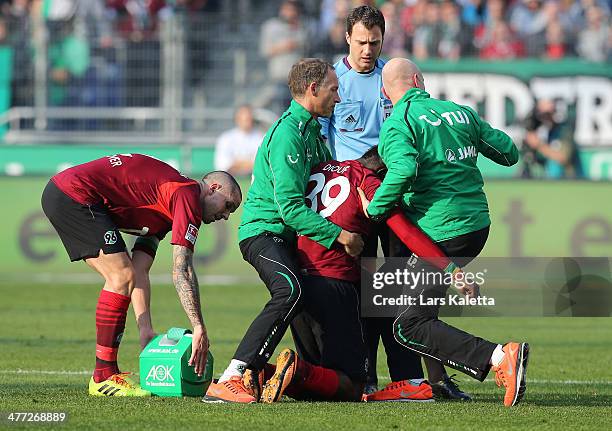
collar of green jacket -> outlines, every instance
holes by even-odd
[[[304,107],[294,100],[292,100],[288,111],[289,111],[294,118],[299,122],[298,125],[301,133],[304,134],[305,130],[309,128],[318,133],[321,129],[321,125]]]
[[[418,88],[410,88],[404,95],[400,100],[398,103],[399,104],[414,100],[430,98],[430,94],[425,91]]]

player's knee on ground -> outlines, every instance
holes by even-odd
[[[362,395],[364,390],[365,384],[362,380],[352,379],[343,373],[338,371],[339,383],[339,388],[337,393],[335,397],[337,401],[361,401]]]

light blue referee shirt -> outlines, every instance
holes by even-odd
[[[383,122],[391,113],[393,103],[382,94],[382,69],[385,62],[378,59],[373,70],[367,73],[359,73],[352,69],[346,57],[334,64],[334,66],[339,82],[339,94],[341,101],[335,107],[334,112],[330,118],[318,117],[322,127],[321,134],[326,138],[334,159],[341,161],[360,158],[371,147],[378,144],[379,134]]]

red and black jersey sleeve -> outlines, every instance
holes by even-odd
[[[200,190],[198,184],[192,184],[179,187],[174,191],[170,201],[170,211],[172,215],[172,235],[171,244],[184,246],[192,250],[194,249],[202,219],[202,211],[199,200]]]
[[[424,233],[407,218],[399,209],[395,209],[386,220],[387,224],[403,243],[416,255],[428,261],[438,268],[444,270],[447,268],[451,261],[437,245]]]

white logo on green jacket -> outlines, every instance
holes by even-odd
[[[470,123],[468,115],[460,110],[454,111],[444,112],[440,114],[447,122],[450,126],[454,126],[456,124],[468,124]],[[418,117],[420,121],[425,121],[436,128],[442,124],[442,119],[438,118],[434,120],[430,120],[425,114]],[[434,115],[437,112],[430,110]]]

